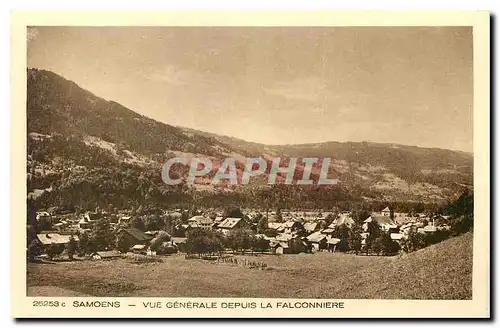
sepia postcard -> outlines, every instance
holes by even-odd
[[[11,231],[12,317],[23,318],[490,318],[490,17],[488,12],[166,12],[162,13],[62,12],[16,12],[12,13]]]

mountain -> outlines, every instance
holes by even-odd
[[[168,205],[185,205],[195,203],[206,206],[222,206],[228,202],[246,206],[318,207],[327,208],[340,204],[351,204],[355,202],[444,202],[459,195],[464,188],[471,188],[473,184],[473,157],[467,153],[449,150],[400,145],[363,142],[333,142],[293,145],[266,145],[161,123],[133,111],[115,102],[102,99],[50,71],[29,68],[27,76],[28,186],[30,197],[36,199],[38,206],[86,207],[109,204],[119,207],[135,206],[145,203]],[[270,161],[272,157],[331,157],[330,174],[341,181],[340,185],[325,187],[312,186],[304,187],[277,185],[268,187],[265,175],[246,186],[213,186],[208,184],[191,187],[185,185],[167,186],[162,182],[160,173],[163,161],[174,156],[191,157],[201,155],[220,160],[230,156],[236,158],[238,170],[242,170],[245,157],[261,156]],[[185,175],[187,171],[180,169],[173,174]],[[313,176],[319,174],[315,168]]]

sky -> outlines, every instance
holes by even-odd
[[[292,144],[331,141],[367,141],[443,148],[472,152],[473,82],[472,31],[469,27],[79,27],[29,27],[27,67],[51,70],[103,98],[115,101],[141,114],[171,125],[182,126],[267,144]]]

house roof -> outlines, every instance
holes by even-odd
[[[332,228],[329,228],[322,230],[322,234],[323,233],[329,234],[334,232],[335,230]]]
[[[285,242],[281,241],[277,241],[275,242],[270,244],[270,247],[274,248],[276,247],[289,248],[289,245]]]
[[[131,248],[134,250],[142,250],[146,248],[146,245],[140,244],[136,244],[138,245],[135,245]]]
[[[282,223],[274,222],[270,222],[268,223],[268,227],[269,229],[280,230],[278,229],[282,228]]]
[[[295,224],[299,223],[296,221],[290,220],[288,221],[287,221],[283,223],[283,227],[288,228],[292,228]]]
[[[201,225],[210,225],[212,224],[212,220],[210,218],[199,215],[198,216],[194,216],[187,221],[190,222],[195,222]]]
[[[376,221],[379,225],[395,225],[395,223],[389,216],[373,215],[372,214],[371,218]]]
[[[315,232],[307,236],[307,240],[311,242],[321,242],[322,240],[327,238],[327,236],[319,232]]]
[[[400,240],[404,238],[404,235],[400,233],[391,233],[390,236],[392,240]]]
[[[220,223],[219,222],[218,228],[231,229],[235,227],[242,219],[240,218],[226,218],[225,220]]]
[[[339,217],[334,220],[328,227],[331,228],[345,224],[349,226],[354,224],[355,223],[353,219],[346,213],[342,213]]]
[[[294,238],[294,235],[292,234],[282,233],[280,234],[275,237],[277,241],[288,241]]]
[[[423,228],[424,232],[436,232],[437,230],[437,228],[436,227],[431,225],[428,225]]]
[[[136,228],[126,228],[121,230],[127,233],[137,240],[140,241],[147,241],[151,239],[152,239],[152,237],[144,232]]]
[[[333,245],[338,244],[341,240],[337,238],[331,238],[327,239],[327,244],[329,244]]]
[[[390,212],[390,210],[388,206],[385,207],[385,208],[380,211],[382,212]]]
[[[188,238],[182,237],[173,237],[172,236],[171,241],[177,244],[180,243],[185,243],[187,239]]]
[[[255,237],[258,238],[262,238],[266,240],[270,240],[272,239],[264,234],[255,234]]]
[[[119,251],[115,250],[112,250],[108,251],[98,251],[94,253],[98,255],[102,258],[106,258],[117,257],[121,256],[121,254]]]
[[[50,217],[50,214],[46,211],[39,211],[41,212],[37,212],[37,217]]]
[[[55,233],[45,233],[43,234],[37,234],[37,236],[40,241],[43,245],[60,244],[68,244],[71,236],[69,235],[62,235]],[[73,236],[74,240],[78,242],[78,236]]]
[[[315,230],[318,224],[317,222],[308,222],[304,224],[304,228],[306,231],[310,231],[311,232]]]

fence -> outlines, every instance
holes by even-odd
[[[217,263],[224,263],[249,267],[249,268],[262,269],[262,270],[267,268],[267,264],[263,262],[259,261],[251,261],[244,258],[240,259],[232,257],[218,257],[217,259]]]

